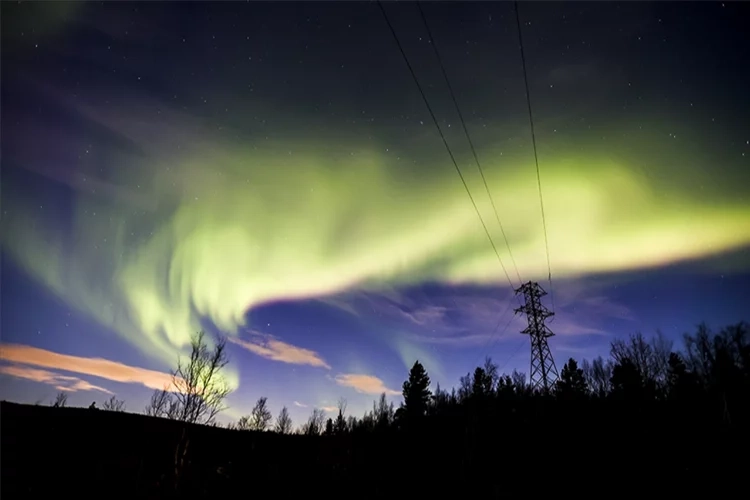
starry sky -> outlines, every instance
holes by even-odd
[[[274,414],[285,404],[299,424],[313,407],[329,409],[343,396],[358,415],[383,391],[396,403],[409,366],[418,358],[441,386],[451,386],[489,355],[506,371],[528,371],[529,347],[511,287],[533,279],[552,292],[543,300],[555,313],[550,344],[558,364],[607,353],[610,340],[639,331],[651,336],[658,330],[675,342],[702,320],[717,327],[746,319],[750,293],[750,78],[747,3],[523,2],[519,4],[546,222],[545,238],[513,2],[423,2],[428,34],[416,3],[382,3],[477,206],[475,211],[377,2],[170,2],[2,3],[2,276],[0,398],[43,404],[65,389],[76,406],[116,396],[140,412],[154,389],[161,388],[192,333],[200,329],[229,338],[231,396],[226,421],[248,413],[258,396],[267,396]],[[442,61],[488,185],[486,190],[441,70]]]

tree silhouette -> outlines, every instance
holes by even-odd
[[[596,397],[601,398],[608,394],[611,388],[612,365],[611,362],[603,360],[601,355],[591,362],[584,360],[582,368],[588,387]]]
[[[324,434],[328,436],[333,435],[334,429],[333,419],[329,418],[326,421]]]
[[[613,366],[611,382],[613,395],[619,399],[633,401],[640,400],[644,394],[644,381],[641,373],[637,365],[629,358],[625,357]]]
[[[438,415],[445,410],[451,405],[456,402],[457,396],[456,398],[455,389],[453,394],[449,393],[441,388],[438,383],[432,397],[431,404],[429,407],[428,414],[433,416]]]
[[[178,357],[177,368],[172,371],[171,384],[161,390],[155,391],[146,409],[146,415],[170,418],[188,424],[199,424],[210,425],[214,424],[216,415],[225,409],[224,401],[230,392],[229,386],[222,372],[228,362],[226,350],[226,341],[222,338],[218,339],[213,348],[209,347],[207,338],[202,330],[191,337],[191,351],[186,361]],[[191,442],[188,431],[188,426],[184,425],[174,453],[173,486],[176,491],[183,489],[184,472],[188,462],[188,453]]]
[[[119,400],[113,395],[109,400],[106,400],[103,404],[103,409],[107,411],[123,412],[125,409],[125,401]]]
[[[312,435],[316,436],[321,434],[324,429],[325,417],[323,410],[315,408],[305,424],[304,423],[301,429],[301,432],[306,435]]]
[[[271,482],[288,476],[289,468],[279,463],[286,457],[297,456],[304,471],[324,481],[348,481],[373,473],[393,475],[412,466],[405,487],[427,493],[432,484],[424,481],[422,471],[429,469],[477,495],[497,496],[497,483],[493,478],[497,469],[512,476],[523,473],[528,456],[524,450],[540,446],[564,450],[565,458],[554,473],[575,474],[582,455],[604,434],[614,450],[637,447],[644,472],[663,466],[665,476],[715,478],[718,470],[724,482],[741,463],[733,464],[731,450],[742,451],[750,411],[750,373],[747,325],[733,325],[713,334],[704,324],[686,338],[685,348],[679,351],[660,338],[646,340],[641,334],[613,342],[611,358],[579,362],[570,358],[562,368],[553,395],[530,390],[525,373],[498,374],[490,359],[461,378],[461,387],[445,390],[438,385],[431,394],[429,377],[421,364],[415,362],[403,387],[404,404],[395,412],[386,394],[380,394],[362,418],[346,414],[346,400],[339,400],[338,413],[329,417],[317,408],[298,431],[311,437],[283,439],[270,435],[254,436],[230,434],[225,444],[221,433],[205,427],[182,425],[183,432],[175,459],[175,478],[182,478],[181,496],[189,496],[198,487],[218,492],[229,483],[239,490],[243,485],[236,470],[256,470]],[[146,413],[169,416],[174,386],[155,392]],[[605,454],[587,464],[589,472],[605,478],[612,461]],[[253,411],[233,427],[254,428],[254,414],[266,414],[268,401],[261,397]],[[292,425],[286,408],[282,408],[273,428],[280,433],[290,433]],[[554,421],[567,432],[534,436],[540,427]],[[488,457],[488,451],[496,442],[503,442],[508,452]],[[433,485],[442,494],[447,494],[450,486],[443,480]],[[132,440],[142,430],[137,425],[130,436],[128,428],[117,429]],[[161,429],[175,428],[175,423],[147,421]],[[171,484],[171,479],[161,470],[160,484]],[[609,428],[601,431],[598,422],[608,422]],[[87,412],[85,420],[99,417],[93,412]],[[417,460],[408,454],[417,449],[420,454]],[[145,442],[152,440],[158,433],[148,433]],[[673,424],[678,432],[662,431]],[[320,434],[338,437],[318,440]],[[707,448],[705,452],[695,453],[699,446]],[[235,440],[242,448],[234,453]],[[659,474],[641,473],[651,479]],[[375,484],[372,494],[382,493]],[[192,451],[185,459],[188,442]]]
[[[277,417],[274,427],[274,431],[281,434],[287,434],[291,433],[292,429],[292,420],[288,413],[288,409],[284,406]]]
[[[499,397],[503,399],[508,399],[513,396],[520,390],[514,381],[514,378],[508,375],[504,375],[498,378],[498,382],[496,388],[496,392]]]
[[[494,393],[495,385],[491,374],[486,371],[484,367],[477,367],[474,372],[472,383],[471,396],[478,400],[484,400],[490,397]]]
[[[149,416],[160,417],[172,419],[177,419],[179,410],[178,403],[169,391],[170,387],[168,386],[161,390],[155,390],[151,397],[149,402],[144,409],[144,413]]]
[[[178,359],[177,368],[172,372],[171,383],[161,390],[155,390],[145,410],[146,415],[169,418],[189,423],[209,424],[213,423],[217,414],[225,409],[224,401],[231,391],[222,372],[228,362],[225,339],[221,338],[217,341],[213,349],[209,348],[204,332],[201,331],[191,337],[191,351],[187,360]]]
[[[345,417],[345,414],[347,406],[347,402],[345,398],[340,398],[337,405],[338,409],[338,413],[336,419],[334,423],[334,432],[339,435],[345,433],[348,429],[347,421]]]
[[[384,429],[388,427],[393,423],[394,417],[394,407],[392,403],[389,404],[385,393],[382,393],[376,403],[373,403],[373,409],[372,413],[374,426],[379,429]]]
[[[463,402],[467,401],[471,398],[473,390],[473,379],[471,373],[466,373],[466,375],[460,377],[459,382],[458,394],[459,400]]]
[[[172,384],[176,401],[176,418],[184,422],[209,424],[213,422],[217,414],[225,409],[224,401],[230,392],[229,385],[221,372],[228,363],[225,339],[219,339],[213,349],[209,349],[204,332],[200,331],[191,338],[191,351],[187,361],[178,360],[178,365],[172,376]]]
[[[532,391],[532,387],[529,382],[525,373],[514,370],[511,374],[511,379],[512,385],[516,394],[524,396],[530,396]]]
[[[420,362],[416,361],[410,371],[408,380],[404,382],[403,386],[404,410],[403,414],[407,421],[411,421],[423,417],[426,413],[430,402],[431,394],[429,389],[430,381],[428,374]]]
[[[252,410],[250,418],[249,427],[252,430],[261,431],[265,431],[268,427],[273,417],[267,406],[267,397],[260,397]]]
[[[57,393],[56,397],[53,403],[52,404],[53,407],[65,407],[67,404],[68,398],[68,394],[62,391],[58,393]]]
[[[229,428],[238,430],[247,431],[251,430],[251,415],[244,415],[238,419],[237,424],[229,424]]]
[[[557,396],[563,399],[570,399],[575,400],[583,397],[587,394],[588,389],[583,369],[579,369],[576,361],[571,357],[560,372],[560,377],[555,385],[555,389]]]
[[[640,332],[630,336],[627,341],[620,339],[611,342],[611,355],[616,365],[622,365],[626,359],[633,366],[638,373],[641,381],[641,390],[653,395],[657,392],[665,389],[669,354],[671,350],[671,344],[665,340],[660,333],[649,342]]]

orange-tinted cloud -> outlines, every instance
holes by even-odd
[[[346,387],[350,387],[361,393],[368,394],[380,394],[384,393],[390,395],[398,395],[400,392],[386,387],[383,381],[377,377],[363,374],[338,374],[334,379],[338,384]]]
[[[332,406],[324,406],[320,408],[320,409],[327,413],[337,413],[338,411],[338,407]]]
[[[272,336],[255,333],[252,340],[242,340],[230,337],[228,340],[242,347],[259,356],[272,360],[290,364],[305,365],[330,369],[330,365],[317,353],[311,350],[295,346],[276,339]]]
[[[54,386],[57,390],[70,392],[85,391],[90,391],[94,390],[110,394],[114,394],[110,391],[102,387],[94,385],[77,377],[67,376],[41,369],[22,366],[6,365],[0,367],[0,373],[14,377],[29,380]]]
[[[171,374],[132,366],[101,358],[90,358],[61,354],[35,347],[13,344],[1,344],[0,349],[0,359],[10,362],[94,376],[117,382],[140,384],[152,389],[162,389],[171,384]]]

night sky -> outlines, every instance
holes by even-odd
[[[536,280],[549,289],[545,239],[513,2],[423,3],[422,7],[463,115],[507,239],[506,245],[416,3],[383,3],[501,257],[500,264],[377,3],[337,2],[166,2],[2,3],[2,280],[0,398],[30,403],[48,403],[60,389],[68,390],[73,406],[119,397],[130,411],[140,411],[198,329],[229,336],[231,394],[225,421],[249,412],[258,396],[267,396],[274,414],[285,404],[299,424],[314,407],[329,408],[345,396],[351,413],[361,414],[382,391],[398,404],[401,385],[415,359],[423,361],[433,381],[449,387],[489,355],[506,371],[528,371],[529,346],[509,283]],[[580,359],[607,354],[610,340],[639,331],[650,336],[658,330],[675,341],[703,320],[716,328],[746,319],[750,294],[750,49],[748,3],[521,2],[519,6],[539,161],[552,279],[545,303],[556,312],[550,344],[559,368],[570,356]]]

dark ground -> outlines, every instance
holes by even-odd
[[[455,425],[448,433],[426,428],[414,435],[396,431],[338,436],[287,436],[200,426],[188,427],[191,459],[179,497],[251,496],[255,495],[349,497],[364,498],[390,496],[494,498],[520,494],[536,496],[547,492],[557,495],[619,495],[629,491],[641,495],[678,493],[717,494],[724,490],[736,496],[747,490],[748,455],[747,436],[734,429],[686,429],[633,418],[631,425],[583,422],[577,425],[555,419],[546,425],[500,425],[478,437]],[[2,402],[0,409],[1,494],[3,499],[54,496],[110,496],[158,498],[177,496],[173,486],[174,452],[183,428],[179,422],[133,414],[84,409],[24,405]]]

